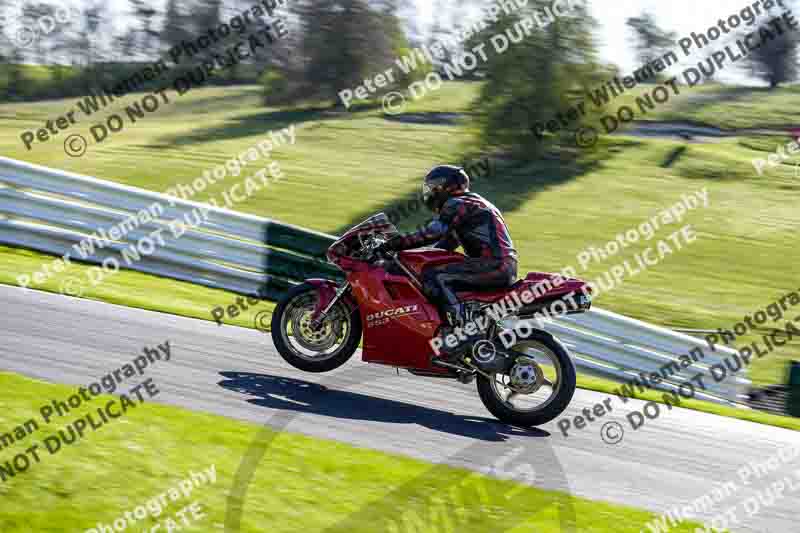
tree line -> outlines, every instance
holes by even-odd
[[[290,0],[280,12],[290,32],[266,53],[216,75],[213,84],[259,83],[263,86],[265,104],[280,105],[314,101],[340,105],[338,93],[361,84],[419,46],[443,40],[461,30],[475,13],[491,5],[477,0],[433,0],[434,24],[425,34],[418,29],[413,0]],[[254,0],[170,0],[157,5],[148,0],[129,0],[123,17],[99,1],[74,10],[68,22],[45,25],[31,43],[22,43],[14,23],[0,31],[0,99],[7,101],[76,96],[125,77],[138,68],[165,55],[167,51],[252,7]],[[517,147],[520,153],[537,155],[544,147],[531,131],[531,124],[550,118],[555,110],[566,108],[590,88],[618,73],[618,66],[600,61],[594,29],[598,26],[585,2],[572,0],[570,13],[529,34],[502,54],[495,54],[474,73],[483,83],[474,107],[485,144]],[[753,54],[748,67],[772,87],[797,79],[798,38],[787,33],[785,38]],[[627,20],[633,48],[643,65],[675,45],[675,34],[661,29],[653,15],[645,13]],[[500,12],[462,45],[466,50],[507,31],[522,19],[551,8],[554,0],[530,0],[513,12]],[[19,11],[14,6],[0,6],[0,17],[21,19],[29,26],[37,21],[63,19],[63,7],[34,0]],[[395,82],[397,90],[404,90],[411,82],[458,56],[462,50],[447,48],[447,56]]]

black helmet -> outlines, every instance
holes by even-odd
[[[468,174],[460,167],[448,165],[442,165],[434,168],[425,176],[423,187],[423,200],[426,206],[432,211],[438,211],[451,196],[468,191],[470,183]]]

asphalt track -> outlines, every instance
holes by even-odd
[[[308,375],[291,368],[277,354],[268,335],[246,329],[13,287],[0,286],[3,309],[0,369],[59,383],[85,385],[140,354],[142,347],[170,341],[172,360],[158,363],[146,372],[159,385],[161,402],[409,456],[433,462],[466,467],[581,496],[663,512],[709,494],[719,483],[734,481],[738,490],[699,518],[707,520],[733,506],[739,523],[732,531],[796,532],[800,493],[789,490],[749,517],[743,502],[800,467],[800,457],[745,486],[735,474],[748,461],[767,461],[781,446],[800,445],[797,432],[680,409],[672,410],[632,432],[624,415],[643,404],[634,400],[625,406],[615,398],[613,413],[565,439],[554,421],[531,433],[495,423],[479,401],[474,385],[465,386],[446,380],[424,379],[354,360],[332,375]],[[566,414],[572,416],[606,398],[606,394],[579,390]],[[623,441],[613,446],[601,440],[601,426],[607,421],[619,421],[626,430]],[[536,476],[510,476],[520,462],[532,465]]]

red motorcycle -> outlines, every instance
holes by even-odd
[[[311,279],[292,288],[277,305],[272,318],[271,336],[278,351],[289,364],[306,372],[326,372],[340,367],[355,353],[363,336],[363,361],[405,369],[417,376],[456,379],[465,384],[475,380],[481,400],[495,417],[510,424],[527,427],[544,424],[560,415],[571,401],[576,385],[575,366],[566,348],[548,332],[531,326],[532,319],[555,307],[567,314],[584,312],[591,307],[590,290],[585,282],[561,277],[555,274],[531,273],[508,289],[457,293],[468,311],[468,319],[479,326],[480,337],[469,352],[455,362],[439,360],[434,349],[443,344],[439,334],[442,318],[438,310],[422,293],[421,276],[423,268],[465,260],[463,254],[430,248],[393,253],[379,252],[380,245],[398,233],[385,214],[380,213],[351,229],[328,249],[327,258],[347,274],[344,284],[322,279]],[[525,335],[507,334],[522,323],[526,324]],[[502,302],[516,302],[521,305],[498,305]],[[507,317],[502,311],[513,310]]]

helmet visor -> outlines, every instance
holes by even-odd
[[[424,203],[428,204],[432,196],[433,192],[433,188],[427,183],[423,183],[422,189],[422,193],[423,201]]]
[[[444,201],[442,194],[441,188],[437,187],[433,187],[426,182],[423,186],[423,202],[430,211],[436,212]]]

